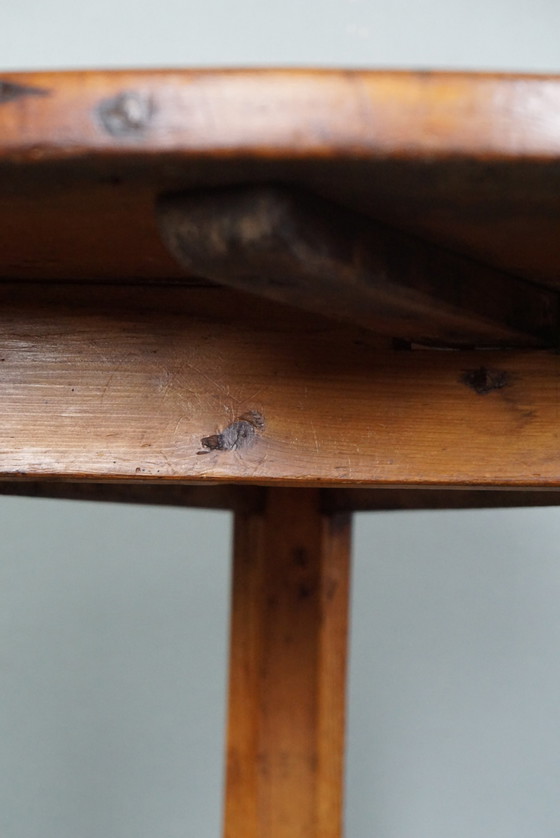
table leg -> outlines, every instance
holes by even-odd
[[[329,514],[321,510],[319,489],[267,489],[264,510],[235,515],[233,594],[225,820],[225,838],[341,838],[342,818],[346,660],[350,538],[350,516],[339,513]]]

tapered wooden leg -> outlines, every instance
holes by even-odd
[[[225,838],[339,838],[342,834],[342,804],[348,595],[349,583],[350,518],[343,514],[328,514],[321,511],[319,489],[268,489],[264,511],[236,514],[235,529],[225,827]]]

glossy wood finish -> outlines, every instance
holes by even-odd
[[[0,104],[10,111],[0,149],[3,157],[15,152],[33,162],[83,157],[84,150],[117,157],[143,155],[143,146],[159,154],[176,151],[189,155],[250,153],[265,159],[282,153],[288,157],[345,154],[359,157],[367,155],[394,156],[429,154],[437,160],[465,154],[493,159],[531,160],[556,159],[559,150],[554,115],[560,104],[558,76],[501,74],[311,70],[195,70],[63,72],[1,74],[5,92],[0,94]],[[542,115],[546,118],[524,120],[524,115]]]
[[[364,332],[279,306],[212,289],[89,286],[28,286],[0,285],[0,386],[0,474],[4,480],[16,477],[109,480],[312,484],[320,485],[552,487],[560,485],[560,454],[557,423],[560,357],[553,352],[392,351]]]
[[[294,184],[520,276],[557,286],[560,242],[557,232],[560,188],[559,139],[556,115],[560,106],[560,81],[556,77],[344,71],[255,70],[3,74],[0,83],[0,276],[38,278],[148,278],[182,276],[159,241],[152,213],[154,197],[164,191],[271,181]]]
[[[342,827],[342,792],[344,745],[344,719],[350,534],[348,518],[342,514],[327,515],[321,512],[319,491],[314,489],[268,489],[266,507],[262,513],[237,514],[235,532],[225,833],[226,838],[340,838]]]

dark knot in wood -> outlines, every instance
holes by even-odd
[[[125,91],[116,96],[102,101],[98,107],[99,118],[104,128],[113,137],[128,137],[141,135],[148,126],[153,114],[153,106],[150,98],[144,94],[137,92],[129,92]]]
[[[196,453],[201,454],[207,454],[213,451],[229,451],[247,449],[254,444],[258,435],[264,428],[264,419],[261,414],[255,411],[249,411],[226,427],[223,431],[201,439],[202,450]]]
[[[461,382],[465,384],[478,394],[483,395],[487,394],[497,389],[501,389],[507,386],[511,383],[511,375],[507,372],[502,370],[490,369],[482,366],[472,370],[466,370],[461,377]]]
[[[18,84],[8,81],[4,81],[0,80],[0,104],[16,100],[23,97],[30,96],[44,96],[48,95],[50,91],[46,89]]]

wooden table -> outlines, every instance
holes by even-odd
[[[555,504],[560,481],[558,313],[560,241],[560,80],[553,77],[412,73],[273,71],[8,74],[0,78],[1,474],[3,493],[227,508],[235,511],[234,568],[225,834],[229,838],[338,838],[341,834],[345,673],[351,511],[360,510]]]

